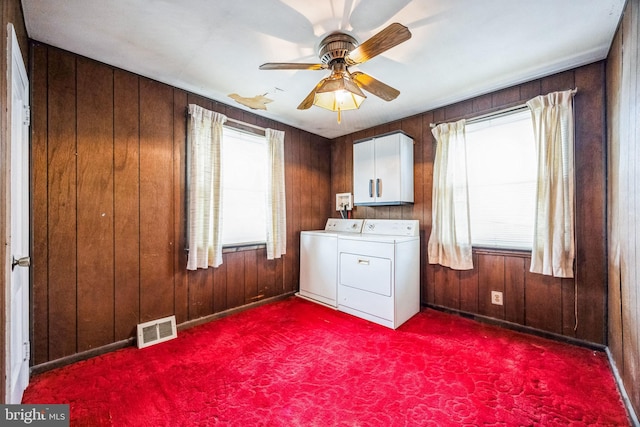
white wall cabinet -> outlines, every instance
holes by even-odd
[[[399,131],[354,142],[353,148],[353,167],[354,205],[368,206],[379,205],[400,205],[414,202],[413,167],[413,139],[404,133]]]

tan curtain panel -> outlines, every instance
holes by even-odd
[[[454,123],[444,123],[435,127],[432,132],[437,141],[436,155],[434,163],[432,205],[432,229],[428,244],[428,256],[430,264],[438,264],[458,270],[468,270],[473,268],[469,212],[469,206],[466,155],[465,119]]]
[[[574,142],[573,89],[536,97],[527,102],[532,114],[537,154],[538,172],[536,199],[536,208],[532,254],[530,272],[559,277],[573,277],[574,246]]]
[[[223,124],[228,119],[224,115],[207,110],[194,104],[189,104],[188,136],[189,156],[188,175],[189,179],[188,200],[188,244],[189,250],[187,264],[187,270],[205,269],[209,267],[216,267],[223,263],[222,252],[221,212],[222,192],[222,169],[221,156]]]
[[[266,129],[265,134],[268,146],[268,160],[269,164],[267,168],[268,174],[266,205],[266,225],[267,227],[266,240],[267,259],[281,258],[281,255],[286,253],[286,207],[285,184],[284,140],[285,132],[271,129]]]

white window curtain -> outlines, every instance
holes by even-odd
[[[267,172],[268,180],[267,184],[266,217],[266,225],[267,229],[266,238],[267,259],[271,260],[277,258],[286,253],[286,208],[285,187],[284,132],[271,129],[266,129],[265,134],[268,146],[268,161]]]
[[[221,159],[223,124],[228,118],[224,115],[213,112],[191,103],[189,109],[188,144],[189,148],[188,231],[188,244],[189,250],[187,264],[187,270],[195,270],[199,268],[217,267],[223,262],[222,253],[221,207],[222,195],[222,166]]]
[[[432,229],[428,244],[428,251],[429,263],[442,265],[458,270],[467,270],[473,268],[471,239],[469,215],[469,203],[466,158],[465,119],[454,123],[444,123],[435,127],[432,132],[437,141],[436,155],[434,164],[432,206]]]
[[[573,102],[574,89],[536,97],[527,102],[532,114],[538,162],[535,223],[530,272],[559,277],[573,277],[574,243],[574,131]]]

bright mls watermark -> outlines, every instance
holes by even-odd
[[[0,407],[0,425],[5,426],[27,426],[50,427],[69,427],[70,424],[69,405],[61,404],[53,404],[49,405],[39,404],[30,404],[18,405],[2,404]]]

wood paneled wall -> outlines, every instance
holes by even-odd
[[[414,173],[415,203],[411,206],[385,207],[356,207],[353,212],[355,218],[386,218],[419,219],[421,231],[421,293],[422,303],[489,317],[543,331],[597,344],[606,344],[606,252],[605,193],[606,178],[605,157],[605,63],[599,62],[519,85],[414,116],[335,139],[332,145],[332,172],[331,193],[352,192],[352,147],[355,140],[395,130],[403,130],[414,138]],[[474,270],[458,271],[427,264],[426,248],[431,228],[432,173],[435,154],[435,141],[431,134],[430,123],[468,118],[521,104],[538,95],[578,87],[578,93],[575,97],[576,139],[576,227],[577,241],[575,279],[558,279],[529,273],[530,256],[524,254],[495,251],[475,251],[474,256]],[[490,290],[503,291],[504,306],[497,306],[490,303]]]
[[[609,249],[608,332],[610,352],[636,415],[640,416],[640,233],[638,213],[640,209],[640,148],[640,31],[640,0],[629,0],[621,24],[614,39],[607,62],[608,151],[608,175]]]
[[[8,64],[7,27],[9,23],[13,23],[25,65],[28,64],[28,41],[20,0],[2,0],[0,4],[0,134],[0,237],[1,243],[0,248],[0,257],[3,261],[2,273],[0,273],[0,341],[0,373],[0,402],[5,402],[5,385],[6,359],[5,355],[6,305],[5,297],[7,285],[10,281],[11,269],[11,248],[9,239],[10,233],[10,181],[9,176],[11,155],[10,150],[10,121],[7,114],[8,85],[6,76]]]
[[[174,314],[179,324],[263,299],[292,292],[298,288],[299,230],[323,227],[330,212],[330,145],[328,140],[199,96],[34,41],[31,45],[32,107],[33,342],[32,364],[39,365],[133,337],[137,323]],[[187,272],[185,247],[185,183],[186,107],[190,102],[245,122],[285,131],[287,211],[287,254],[281,259],[267,262],[265,249],[225,253],[221,268]]]

